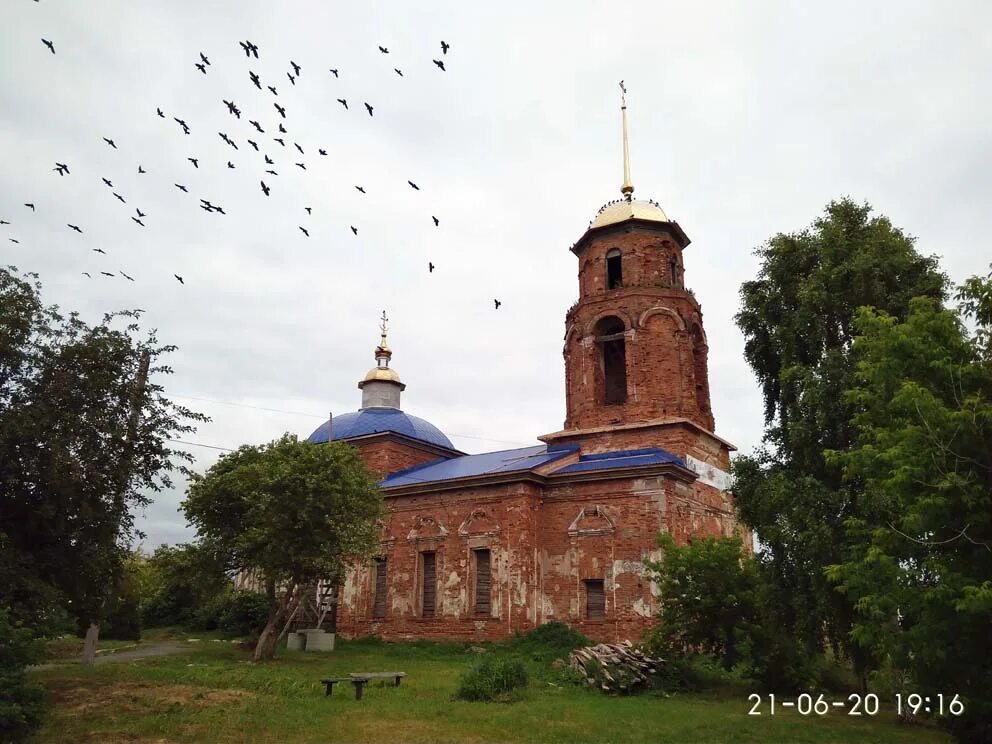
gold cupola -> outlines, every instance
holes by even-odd
[[[362,390],[362,408],[386,407],[400,409],[400,394],[406,387],[397,372],[389,367],[392,354],[387,341],[387,316],[383,310],[380,326],[380,341],[375,350],[376,366],[372,368],[358,384],[358,388]]]

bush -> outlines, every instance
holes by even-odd
[[[566,656],[576,648],[592,645],[592,641],[573,628],[560,621],[553,621],[544,624],[525,634],[517,634],[505,643],[505,647],[513,653],[527,656],[536,661],[547,661]]]
[[[197,610],[190,624],[192,628],[199,630],[217,630],[234,635],[244,636],[253,634],[258,635],[264,627],[268,619],[269,605],[268,599],[260,593],[243,590],[233,590],[221,594],[209,601]]]
[[[26,678],[25,670],[28,665],[38,661],[41,653],[39,641],[33,639],[31,631],[11,621],[7,610],[0,610],[0,742],[22,742],[40,723],[45,707],[45,698],[43,689]]]
[[[528,682],[527,673],[521,660],[508,657],[488,656],[475,664],[462,676],[457,693],[459,699],[470,701],[507,702],[514,700],[514,692],[526,686]]]

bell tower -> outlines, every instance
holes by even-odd
[[[620,198],[604,205],[571,250],[578,258],[579,300],[566,312],[564,354],[566,373],[566,416],[563,431],[543,439],[564,439],[570,434],[642,424],[661,424],[680,421],[711,433],[714,427],[708,380],[706,338],[703,328],[701,307],[685,284],[683,253],[691,241],[676,221],[671,220],[656,201],[634,199],[630,171],[625,92],[622,81],[622,137],[624,178]]]

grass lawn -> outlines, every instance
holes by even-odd
[[[590,689],[565,684],[544,664],[530,662],[531,683],[519,702],[504,704],[453,701],[459,675],[477,658],[477,654],[455,645],[387,644],[363,641],[339,643],[338,650],[325,654],[282,651],[273,663],[253,664],[248,653],[231,644],[204,639],[178,655],[104,664],[85,669],[72,663],[31,673],[50,691],[53,708],[37,739],[41,742],[68,742],[164,744],[175,742],[374,742],[378,744],[449,741],[454,742],[742,742],[947,743],[951,740],[931,727],[899,725],[890,705],[873,717],[836,714],[804,717],[795,712],[749,717],[748,689],[665,697],[653,694],[611,698]],[[405,671],[407,675],[400,688],[373,683],[366,688],[363,701],[355,701],[352,686],[339,684],[331,698],[326,698],[319,678],[363,671]]]

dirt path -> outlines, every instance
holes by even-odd
[[[128,661],[149,657],[163,656],[180,652],[190,649],[193,644],[173,641],[153,642],[142,644],[136,647],[114,652],[109,651],[97,654],[94,660],[94,664],[101,664]],[[79,656],[72,658],[59,660],[32,667],[39,670],[51,668],[68,664],[79,664]]]

